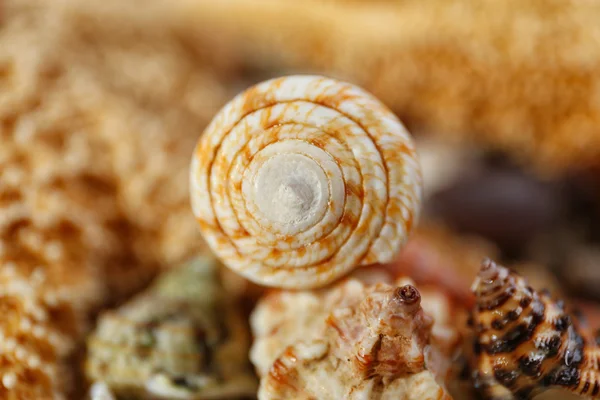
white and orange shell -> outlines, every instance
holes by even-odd
[[[191,199],[194,212],[205,238],[213,250],[229,267],[251,280],[264,285],[288,288],[311,288],[325,285],[360,265],[391,261],[406,240],[419,214],[422,192],[420,168],[410,135],[393,113],[371,95],[353,85],[318,76],[289,76],[260,83],[237,96],[220,111],[200,138],[191,163]]]
[[[432,337],[432,319],[422,311],[420,292],[406,280],[395,282],[384,275],[353,276],[331,287],[316,291],[283,291],[271,293],[260,301],[250,320],[255,339],[250,356],[261,379],[259,400],[291,398],[300,399],[450,399],[443,385],[448,364],[441,359],[443,351],[437,348],[437,338]],[[367,282],[384,281],[373,285]]]

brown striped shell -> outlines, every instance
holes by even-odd
[[[419,214],[422,191],[420,169],[410,135],[393,113],[371,95],[353,85],[318,76],[289,76],[260,83],[237,96],[220,111],[200,138],[191,163],[191,199],[194,212],[205,238],[215,253],[231,268],[251,280],[264,285],[291,288],[307,288],[323,286],[360,265],[391,261],[407,238]]]
[[[550,388],[563,388],[585,397],[600,398],[600,351],[594,339],[578,322],[574,316],[567,313],[562,302],[552,300],[547,293],[537,291],[527,284],[524,278],[490,260],[485,260],[473,287],[477,299],[470,323],[474,331],[472,362],[471,366],[475,387],[485,399],[528,399]]]

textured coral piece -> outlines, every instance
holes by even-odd
[[[255,395],[256,383],[248,362],[249,336],[242,316],[236,308],[235,299],[223,289],[219,276],[218,262],[211,258],[198,258],[161,276],[151,287],[115,311],[108,311],[101,315],[97,329],[88,341],[88,357],[86,363],[86,372],[89,380],[102,382],[116,394],[169,399],[229,399]]]
[[[199,141],[191,164],[191,195],[193,209],[207,242],[228,266],[250,279],[266,285],[290,288],[304,288],[322,286],[361,264],[391,261],[405,241],[419,215],[422,188],[419,166],[410,136],[398,120],[384,105],[358,87],[326,78],[314,76],[290,76],[263,82],[238,95],[217,114]]]
[[[189,219],[188,164],[198,134],[226,99],[217,75],[206,68],[208,50],[187,47],[187,39],[179,35],[176,22],[169,16],[169,1],[155,0],[145,2],[142,11],[136,4],[110,0],[84,2],[69,0],[53,3],[27,0],[3,4],[3,24],[0,33],[0,129],[3,145],[0,156],[2,171],[1,205],[8,208],[0,218],[0,225],[35,210],[37,221],[45,223],[68,211],[69,217],[97,249],[111,285],[120,293],[129,293],[155,273],[157,262],[168,265],[192,254],[200,248],[197,224]],[[215,61],[213,67],[226,71]]]
[[[114,182],[123,211],[132,226],[131,232],[123,232],[123,237],[130,237],[137,257],[144,261],[174,264],[196,253],[201,247],[201,238],[194,220],[190,219],[189,188],[189,163],[198,135],[228,98],[222,79],[230,76],[231,68],[219,62],[221,58],[233,61],[234,57],[223,49],[202,48],[203,38],[181,34],[178,22],[171,17],[173,2],[160,0],[138,2],[104,1],[81,2],[68,0],[65,15],[74,36],[83,37],[80,41],[70,40],[70,63],[78,66],[73,73],[75,99],[94,121],[92,135],[102,140],[106,147],[107,161],[114,171]],[[134,272],[127,281],[136,281]],[[114,275],[127,275],[116,270]]]
[[[14,272],[0,282],[1,293],[28,292],[0,297],[0,308],[10,310],[34,305],[42,321],[19,313],[1,322],[4,343],[23,343],[1,354],[3,372],[7,377],[0,398],[48,399],[70,392],[75,364],[63,367],[86,330],[86,314],[108,300],[115,300],[143,286],[157,271],[158,266],[192,253],[200,248],[196,222],[190,219],[187,171],[197,134],[223,102],[222,88],[215,76],[204,68],[206,58],[201,51],[188,49],[178,34],[162,0],[144,2],[144,7],[118,1],[62,1],[49,3],[35,0],[4,1],[0,9],[0,269]],[[46,334],[59,339],[44,344]],[[35,326],[32,331],[13,328]]]
[[[73,348],[75,335],[83,329],[83,311],[75,306],[68,289],[75,292],[81,288],[62,286],[60,290],[51,290],[55,286],[46,278],[42,267],[27,275],[13,263],[7,262],[0,268],[0,312],[2,316],[0,320],[0,399],[42,399],[61,398],[66,388],[70,387],[69,376],[65,374],[64,358]]]
[[[84,186],[76,168],[72,170],[73,177],[62,179],[55,177],[62,174],[49,168],[42,169],[36,162],[56,161],[55,167],[64,167],[56,153],[52,158],[44,149],[43,138],[30,138],[28,145],[35,152],[29,154],[24,150],[25,144],[12,142],[7,134],[0,152],[0,190],[5,196],[1,207],[3,220],[0,224],[0,306],[3,316],[0,322],[0,331],[3,343],[2,362],[3,386],[0,390],[3,399],[47,399],[61,397],[72,385],[64,361],[86,329],[86,311],[101,302],[104,294],[99,272],[94,266],[95,255],[102,249],[103,232],[97,223],[103,216],[93,217],[81,207],[81,200],[89,197],[74,198]],[[73,196],[65,195],[64,186],[71,188]],[[20,162],[14,162],[6,157],[21,158]],[[64,212],[66,207],[72,212]],[[94,196],[91,190],[88,196]]]
[[[600,158],[598,84],[600,76],[600,52],[598,46],[600,4],[593,1],[494,1],[464,0],[449,2],[442,0],[311,2],[308,8],[306,2],[229,0],[217,2],[182,1],[182,14],[202,29],[219,29],[219,39],[227,38],[230,46],[246,56],[250,63],[265,67],[284,66],[297,70],[307,69],[336,76],[359,84],[383,100],[406,121],[442,137],[449,137],[508,151],[521,160],[547,173],[598,165]]]
[[[550,388],[562,388],[585,397],[600,398],[600,351],[591,334],[578,321],[574,316],[566,312],[563,303],[555,301],[545,292],[536,292],[522,277],[488,259],[483,264],[473,287],[477,300],[470,323],[475,333],[472,352],[472,368],[475,387],[484,397],[494,399],[530,398]]]
[[[209,50],[188,47],[187,40],[193,40],[198,47],[203,40],[180,36],[177,22],[170,17],[171,2],[159,0],[144,2],[142,11],[136,2],[102,1],[85,2],[67,1],[62,5],[60,19],[67,25],[59,35],[64,65],[68,63],[69,69],[61,89],[69,93],[68,105],[75,104],[87,118],[86,134],[102,144],[105,161],[113,175],[108,177],[115,190],[128,223],[122,225],[122,236],[129,239],[137,257],[148,262],[176,263],[199,250],[199,235],[195,222],[189,220],[188,162],[198,135],[226,100],[220,77],[207,66],[209,62],[225,76],[229,70],[206,55]],[[114,279],[128,281],[135,280],[135,272],[132,279]]]
[[[444,381],[449,359],[442,343],[449,343],[448,333],[456,334],[449,321],[448,299],[442,295],[436,299],[432,295],[426,305],[436,317],[432,336],[432,319],[422,311],[420,292],[405,279],[396,282],[383,270],[369,268],[331,287],[315,291],[273,292],[260,301],[250,320],[255,338],[251,353],[251,359],[261,377],[259,400],[285,398],[318,399],[449,399],[440,382]]]

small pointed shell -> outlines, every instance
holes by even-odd
[[[476,300],[471,323],[475,337],[473,344],[472,365],[475,386],[485,398],[503,399],[516,397],[526,399],[552,388],[561,388],[586,397],[600,399],[600,350],[587,331],[574,315],[569,315],[562,302],[553,300],[545,291],[538,292],[530,286],[524,278],[512,271],[488,259],[484,261],[473,286]]]
[[[407,238],[419,213],[422,192],[420,170],[411,137],[397,118],[379,101],[356,86],[317,76],[290,76],[263,82],[236,97],[219,112],[200,139],[191,162],[191,197],[194,214],[209,245],[229,267],[251,280],[264,285],[291,288],[321,287],[360,265],[391,261]]]

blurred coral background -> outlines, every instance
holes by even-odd
[[[349,81],[371,91],[399,116],[415,137],[424,173],[426,195],[425,212],[417,232],[393,267],[420,282],[441,285],[460,301],[470,302],[469,286],[484,256],[493,256],[517,269],[538,286],[565,297],[584,311],[592,325],[600,326],[600,54],[600,2],[588,0],[456,0],[308,0],[304,1],[194,0],[0,0],[0,311],[0,398],[15,399],[77,398],[82,386],[79,366],[83,341],[100,309],[117,305],[147,285],[157,273],[205,249],[188,203],[188,168],[194,144],[214,114],[239,91],[264,79],[294,73],[317,73]]]

